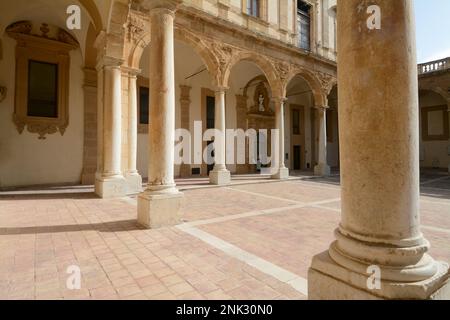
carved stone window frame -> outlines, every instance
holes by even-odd
[[[62,136],[63,136],[69,124],[69,109],[70,61],[70,51],[78,48],[78,43],[69,33],[62,29],[57,28],[57,38],[50,38],[48,35],[48,25],[44,24],[41,26],[42,35],[36,35],[31,33],[32,29],[32,23],[27,21],[11,24],[6,30],[8,35],[17,41],[16,47],[15,88],[15,103],[13,119],[19,133],[22,134],[25,128],[31,133],[35,133],[39,134],[39,139],[45,139],[46,134],[54,134],[59,131]],[[52,118],[28,116],[28,95],[29,61],[35,61],[54,64],[58,66],[57,101],[58,105],[57,118]]]
[[[442,105],[438,106],[426,107],[421,108],[422,135],[422,141],[446,141],[450,138],[449,135],[449,117],[447,116],[448,110],[446,105]],[[443,116],[442,118],[443,124],[443,131],[444,131],[442,135],[429,135],[428,118],[428,113],[437,111],[441,111]]]

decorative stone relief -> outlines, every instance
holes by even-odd
[[[212,41],[209,45],[213,53],[216,57],[218,61],[219,66],[218,64],[217,77],[219,79],[223,79],[223,77],[228,66],[233,56],[238,54],[239,50],[231,46],[227,45],[223,43]]]
[[[289,64],[285,62],[275,62],[274,65],[279,77],[283,82],[287,80],[290,73],[290,64]]]
[[[138,40],[143,36],[146,31],[146,27],[148,23],[145,19],[145,18],[133,12],[129,14],[127,22],[124,26],[126,30],[127,40],[130,41],[134,42]]]
[[[316,76],[319,80],[321,84],[322,89],[326,94],[326,95],[330,94],[330,93],[333,88],[333,87],[337,82],[336,78],[331,75],[318,71],[316,71],[315,74]]]

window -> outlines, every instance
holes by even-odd
[[[215,127],[215,97],[208,96],[206,99],[207,99],[206,105],[207,107],[207,129],[214,129]]]
[[[449,139],[449,123],[447,107],[448,106],[442,105],[443,106],[425,107],[421,109],[422,135],[422,139],[425,141],[445,141]]]
[[[58,103],[57,99],[58,95],[58,65],[56,64],[42,62],[31,60],[29,60],[28,73],[28,93],[27,116],[31,117],[35,117],[58,118]]]
[[[334,118],[333,120],[334,114],[333,110],[327,109],[326,112],[326,120],[327,138],[327,142],[332,143],[334,142],[334,128],[333,124]]]
[[[292,112],[292,130],[294,135],[300,135],[300,114],[298,109],[293,109]]]
[[[29,21],[21,21],[7,26],[6,32],[9,36],[17,41],[16,50],[16,74],[15,97],[15,107],[13,119],[19,133],[22,134],[25,128],[31,133],[39,133],[39,139],[45,139],[47,134],[53,134],[59,131],[63,136],[69,124],[68,100],[69,94],[70,51],[79,47],[75,38],[63,29],[43,23],[40,28],[36,26],[43,34],[31,34],[33,23]]]
[[[311,6],[303,1],[299,0],[297,4],[297,23],[299,38],[299,47],[305,50],[310,50],[310,14]]]
[[[150,124],[149,123],[149,88],[147,87],[139,86],[139,93],[138,91],[139,97],[139,124],[146,125]]]
[[[247,14],[248,14],[255,17],[260,17],[260,0],[247,0]]]

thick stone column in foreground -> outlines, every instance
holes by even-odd
[[[136,194],[142,192],[142,178],[137,170],[137,137],[138,133],[137,130],[138,125],[137,88],[137,70],[129,70],[128,79],[129,79],[129,83],[128,122],[128,129],[127,133],[128,143],[128,159],[127,170],[125,174],[125,178],[127,182],[127,194]]]
[[[413,9],[411,0],[374,0],[369,4],[378,6],[381,10],[381,29],[368,29],[366,21],[369,17],[366,6],[359,0],[338,0],[339,80],[339,114],[341,153],[342,215],[340,226],[335,233],[336,239],[328,251],[314,257],[308,276],[310,299],[435,299],[450,298],[450,285],[448,281],[448,265],[434,260],[427,254],[430,245],[420,231],[419,208],[419,145],[418,86]]]
[[[318,165],[314,167],[314,172],[316,176],[329,176],[331,172],[330,168],[327,163],[327,127],[326,122],[327,124],[326,115],[327,107],[315,107],[318,111],[319,134],[318,157]]]
[[[174,63],[174,18],[177,1],[153,1],[147,1],[150,10],[151,24],[150,69],[150,95],[151,99],[150,114],[151,124],[149,128],[149,155],[148,188],[138,198],[138,222],[145,227],[154,228],[176,224],[180,222],[180,207],[183,194],[177,190],[174,179],[174,151],[175,129],[175,86]]]
[[[284,108],[286,100],[285,98],[273,98],[274,104],[275,102],[276,127],[279,131],[279,137],[278,156],[272,155],[272,158],[278,158],[277,165],[278,166],[277,171],[271,178],[274,179],[285,180],[289,178],[289,169],[285,165],[285,132],[284,127],[285,129],[284,118]]]
[[[230,184],[231,180],[231,176],[230,171],[227,170],[226,165],[226,123],[225,100],[225,88],[220,88],[216,91],[215,98],[215,128],[220,133],[220,137],[215,137],[221,142],[214,145],[215,149],[215,165],[213,169],[209,175],[210,179],[210,183],[214,185],[225,185]]]
[[[98,166],[95,183],[95,193],[102,198],[109,198],[126,196],[126,184],[121,169],[121,137],[122,133],[121,90],[121,73],[120,66],[122,61],[112,58],[104,57],[98,66],[98,79],[99,83],[98,96],[98,142],[99,146],[98,151]]]

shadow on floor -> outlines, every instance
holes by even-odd
[[[28,191],[24,192],[22,191],[0,192],[0,201],[5,200],[53,200],[76,199],[82,199],[86,200],[93,199],[101,199],[93,192],[68,192],[61,189],[61,192],[55,191],[48,192],[39,190],[40,191]]]
[[[110,222],[89,224],[69,225],[44,226],[28,227],[20,227],[0,228],[0,236],[5,235],[21,235],[44,234],[50,234],[70,232],[89,231],[95,231],[108,233],[115,232],[133,231],[140,230],[145,230],[145,227],[139,226],[136,220],[124,220],[122,221],[114,221]]]

